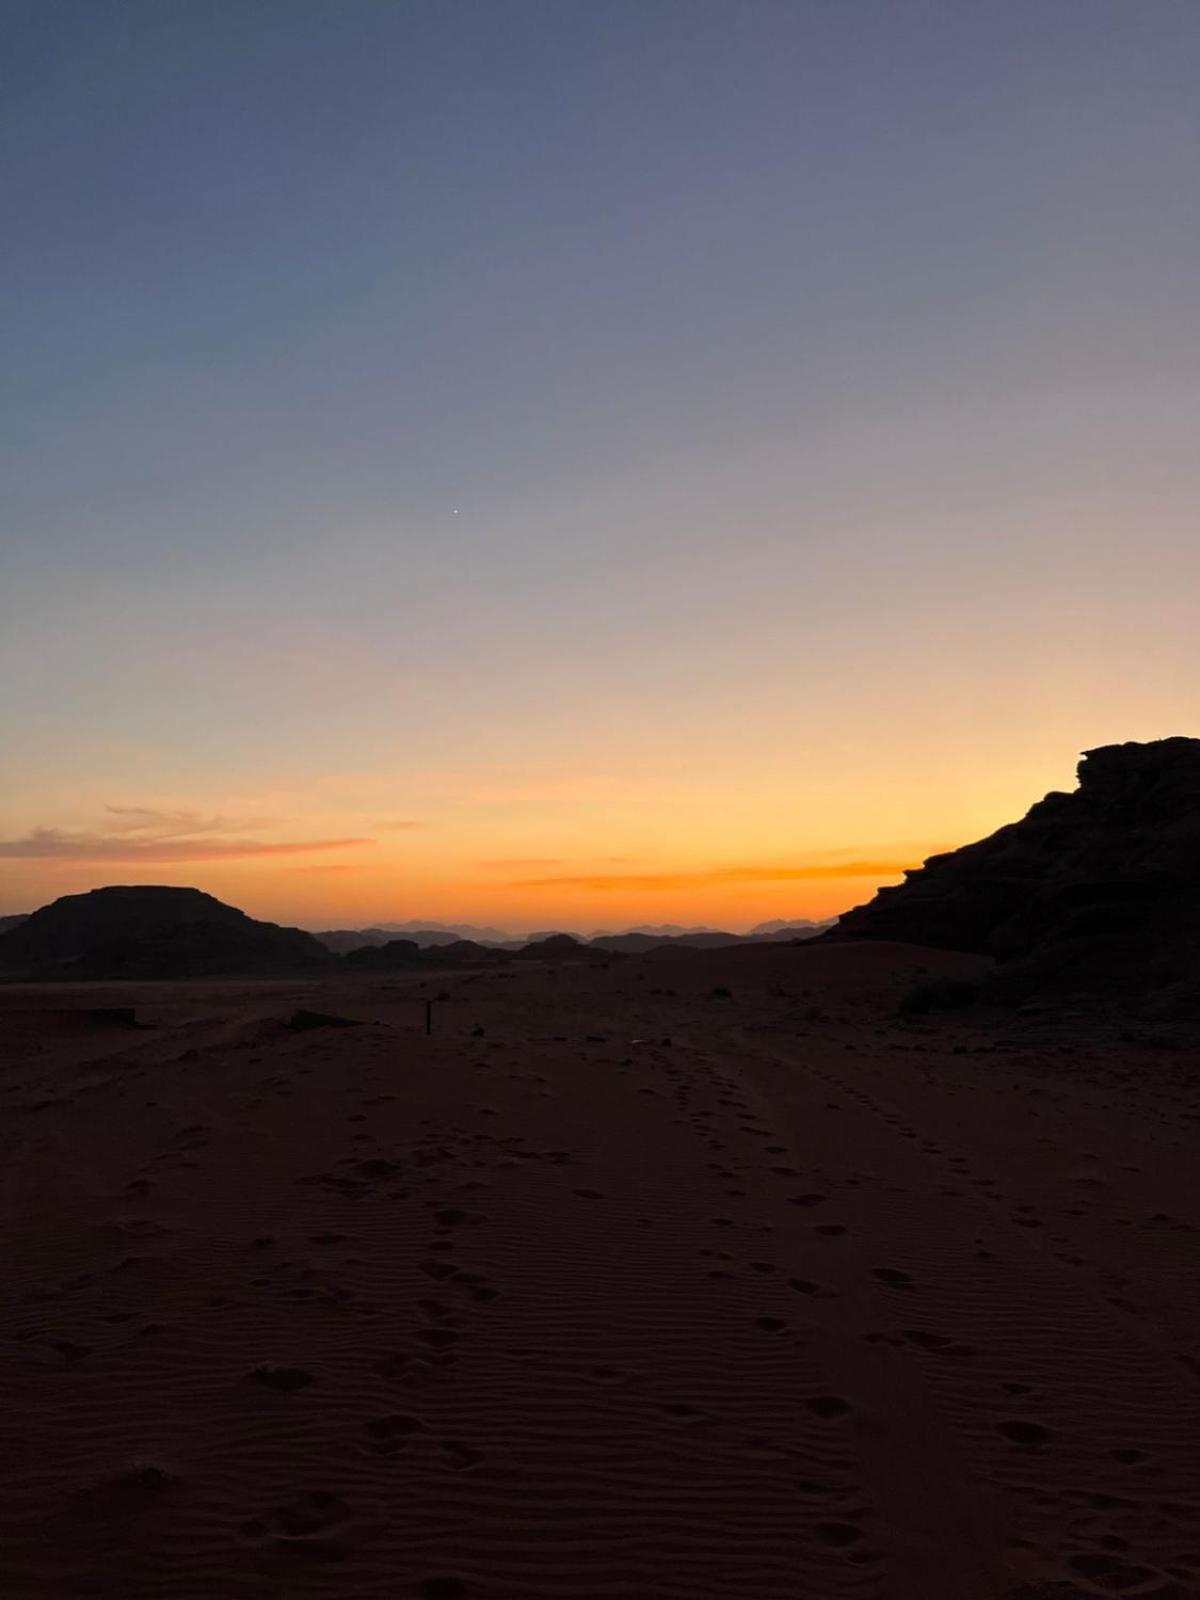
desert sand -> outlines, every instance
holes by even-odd
[[[2,1590],[7,1597],[421,1597],[425,1600],[638,1597],[644,1600],[1057,1600],[1114,1593],[1177,1600],[1200,1593],[1200,1222],[1194,1163],[1200,1104],[1194,1056],[1069,1017],[898,1018],[896,999],[922,977],[972,976],[981,959],[880,944],[756,947],[398,978],[21,986],[0,989],[4,1200]],[[354,1020],[353,1027],[287,1027],[301,1007]]]

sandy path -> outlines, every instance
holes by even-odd
[[[139,992],[149,1030],[12,1026],[0,1097],[9,1286],[0,1334],[4,1414],[5,1593],[20,1596],[627,1596],[923,1599],[1121,1593],[1181,1598],[1199,1583],[1194,1199],[1187,1181],[1195,1093],[1168,1073],[1113,1112],[1126,1062],[1054,1057],[1041,1048],[962,1056],[960,1034],[897,1032],[888,1009],[912,955],[833,953],[803,967],[785,950],[734,962],[707,957],[448,981],[432,1040],[406,986],[169,986]],[[272,1022],[300,1002],[363,1019],[362,1027],[291,1034]],[[803,1018],[815,985],[829,1014]]]

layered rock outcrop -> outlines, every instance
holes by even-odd
[[[1181,738],[1106,746],[1085,753],[1078,767],[1079,787],[1071,793],[1051,792],[1022,818],[980,841],[929,859],[900,885],[880,890],[872,901],[843,915],[829,938],[886,939],[993,955],[1008,988],[1024,992],[1045,986],[1131,997],[1170,1009],[1200,1009],[1200,739]]]

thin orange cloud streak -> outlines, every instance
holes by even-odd
[[[676,890],[731,884],[789,881],[835,880],[854,877],[879,878],[898,876],[916,865],[910,860],[902,861],[871,859],[832,864],[812,864],[800,866],[739,866],[689,871],[628,874],[605,874],[543,877],[513,880],[510,888],[573,888],[600,892],[625,889]]]
[[[168,863],[283,856],[359,846],[375,842],[368,838],[345,838],[281,842],[215,838],[143,839],[119,835],[69,833],[51,828],[38,828],[22,838],[0,841],[0,858],[11,859]]]

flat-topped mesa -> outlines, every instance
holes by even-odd
[[[1010,976],[1031,984],[1054,980],[1082,990],[1102,988],[1141,993],[1190,987],[1200,972],[1200,739],[1181,738],[1106,746],[1087,752],[1078,765],[1079,788],[1069,794],[1053,792],[1032,807],[1024,818],[971,845],[935,857],[840,920],[831,937],[894,940],[993,955]]]
[[[176,977],[284,973],[310,970],[331,962],[334,958],[310,935],[297,929],[261,922],[195,888],[152,886],[111,886],[61,898],[35,912],[0,938],[0,970],[38,977]]]

